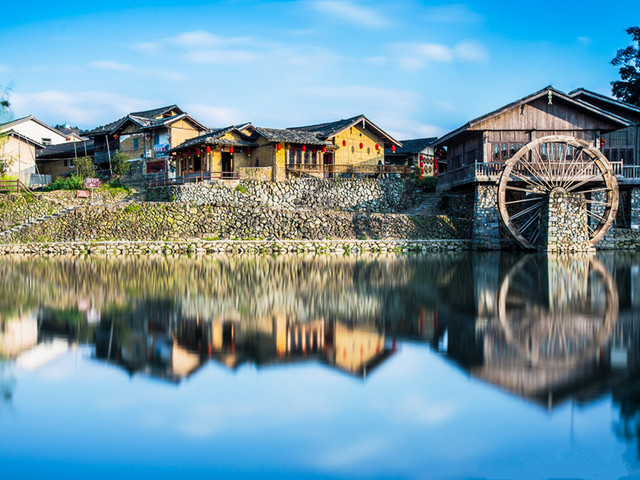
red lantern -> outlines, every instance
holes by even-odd
[[[116,141],[119,137],[117,134],[114,134],[113,137]]]
[[[434,176],[437,177],[438,175],[438,158],[436,157],[434,157]]]
[[[600,140],[600,148],[602,149],[604,146],[606,142],[606,140],[602,138]]]
[[[419,157],[420,161],[423,161],[424,160],[424,156],[421,154]]]
[[[232,155],[234,152],[234,147],[230,147],[229,151]]]
[[[305,152],[306,151],[306,147],[304,144],[302,147],[302,151]]]
[[[326,152],[326,148],[324,145],[322,148],[322,153],[325,153]]]
[[[343,140],[342,143],[343,147],[346,147],[347,143],[346,140]]]
[[[376,143],[375,145],[375,149],[378,150],[380,149],[379,144]]]
[[[70,141],[71,139],[71,137],[66,137],[66,141]]]
[[[394,154],[396,150],[396,149],[395,145],[392,145],[391,149]]]
[[[250,157],[251,155],[251,148],[248,148],[247,151],[248,156]]]
[[[198,148],[196,151],[196,155],[199,156],[200,156],[201,152],[202,151]]]
[[[276,147],[277,151],[280,151],[281,149],[281,144],[278,143]]]
[[[206,148],[206,153],[209,154],[211,153],[211,148],[212,147],[208,146]]]
[[[363,144],[361,141],[359,144],[359,148],[362,149],[363,149]]]

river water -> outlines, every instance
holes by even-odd
[[[414,478],[443,479],[639,478],[640,414],[640,256],[618,254],[589,257],[549,257],[495,253],[394,257],[342,257],[116,258],[2,258],[0,274],[0,478]]]

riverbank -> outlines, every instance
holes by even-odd
[[[367,253],[415,253],[461,251],[471,250],[471,241],[464,239],[440,240],[271,240],[217,240],[211,241],[194,239],[179,241],[108,241],[86,242],[40,242],[9,244],[0,244],[0,255],[66,255],[70,256],[101,255],[190,255],[249,254],[275,254],[298,253],[325,254],[351,254],[355,255]]]

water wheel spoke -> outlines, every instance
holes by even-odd
[[[603,192],[611,192],[612,190],[611,188],[607,187],[603,187],[599,188],[595,188],[587,190],[581,190],[581,193],[586,194],[586,193]]]
[[[609,206],[610,204],[609,202],[605,202],[603,201],[586,199],[585,202],[589,204],[600,205]]]
[[[536,169],[526,161],[522,161],[516,164],[518,165],[522,165],[534,178],[540,182],[542,182],[541,185],[546,184],[546,187],[550,189],[551,187],[549,183],[544,180],[544,176],[540,174],[544,172],[541,172]]]
[[[603,217],[587,209],[586,211],[587,215],[591,217],[599,220],[602,222],[606,222],[606,219]]]
[[[571,186],[565,190],[568,192],[571,192],[583,185],[587,184],[587,183],[595,181],[600,179],[602,177],[598,175],[594,175],[576,184],[571,184]]]
[[[534,222],[539,219],[539,217],[538,212],[534,212],[525,223],[523,223],[518,230],[518,231],[523,237],[525,232],[526,232],[528,228],[535,225]]]
[[[542,190],[547,192],[549,188],[543,184],[535,182],[530,179],[530,177],[524,177],[517,174],[512,171],[509,174],[510,178],[511,176],[528,184],[529,185],[537,187]]]
[[[522,203],[534,201],[541,201],[542,199],[541,194],[538,195],[540,195],[539,197],[520,199],[521,200],[506,201],[505,204],[508,205]]]
[[[537,156],[538,163],[541,165],[542,169],[546,171],[546,173],[551,179],[551,175],[550,171],[541,156],[538,150],[533,148],[532,153],[532,158],[534,152]],[[552,188],[554,187],[550,184],[551,183],[545,182],[547,186],[548,190],[554,189]]]
[[[584,153],[583,149],[579,149],[579,151],[574,156],[573,160],[569,165],[566,170],[565,176],[560,186],[565,188],[571,183],[571,179],[574,175],[575,170],[574,169],[577,164],[581,163],[581,159]]]
[[[515,214],[511,215],[511,219],[514,220],[530,212],[540,208],[542,202],[540,201],[539,200],[538,204],[533,205],[522,210]]]
[[[542,195],[539,191],[535,190],[526,189],[526,188],[517,187],[509,185],[505,185],[507,186],[505,188],[509,190],[519,191],[538,195]]]

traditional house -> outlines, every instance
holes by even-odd
[[[11,129],[0,132],[0,162],[2,165],[0,169],[5,171],[8,175],[20,178],[21,181],[28,185],[32,174],[36,173],[36,150],[44,148],[42,144]]]
[[[30,139],[34,142],[38,143],[44,146],[60,144],[75,140],[75,139],[46,124],[33,116],[29,115],[0,125],[0,132],[4,132],[10,130]]]
[[[240,171],[252,178],[283,180],[290,174],[303,174],[324,177],[348,175],[376,174],[379,162],[384,164],[384,146],[397,147],[402,145],[372,123],[364,115],[345,120],[317,125],[279,129],[259,127],[248,124],[216,129],[181,144],[170,151],[177,159],[180,175],[197,176],[204,178],[238,178]]]
[[[94,154],[94,142],[85,138],[84,140],[75,142],[70,142],[54,145],[50,145],[36,152],[36,158],[37,168],[40,174],[45,175],[49,175],[53,181],[59,176],[67,175],[76,171],[74,160],[80,157],[88,157],[93,158]]]
[[[434,149],[432,145],[437,139],[437,137],[430,137],[424,138],[401,140],[402,147],[396,148],[385,148],[385,160],[392,165],[404,165],[410,167],[420,168],[422,166],[425,175],[434,175]]]
[[[131,159],[139,159],[140,169],[142,174],[169,173],[174,166],[169,163],[170,157],[168,153],[171,149],[189,139],[198,136],[208,129],[175,105],[165,107],[144,111],[130,113],[116,121],[89,131],[86,135],[94,140],[95,156],[95,163],[105,170],[109,169],[110,160],[116,152],[127,154]]]
[[[582,101],[601,109],[612,113],[629,121],[632,125],[602,135],[603,144],[602,151],[611,162],[622,162],[624,180],[631,180],[640,179],[640,107],[636,106],[581,88],[568,93],[571,97]]]
[[[617,201],[612,198],[609,177],[621,174],[621,163],[611,162],[613,173],[600,172],[594,160],[599,154],[603,135],[630,126],[630,122],[624,118],[568,95],[549,86],[539,91],[475,119],[447,134],[432,145],[437,149],[446,148],[446,171],[440,172],[438,179],[438,191],[473,192],[474,204],[473,240],[477,248],[500,248],[500,225],[504,226],[521,245],[531,249],[540,238],[540,197],[534,203],[527,195],[562,185],[585,190],[587,183],[601,180],[608,183],[597,194],[606,193],[604,198],[589,201],[604,205],[607,214],[603,216],[591,211],[589,215],[603,218],[592,226],[589,241],[597,242],[610,226]],[[507,167],[506,161],[512,158],[519,161],[508,176],[501,175]],[[531,172],[528,159],[533,159],[540,172]],[[500,186],[510,189],[508,194],[496,195]],[[509,181],[515,183],[505,187]],[[498,218],[499,209],[502,224]]]

